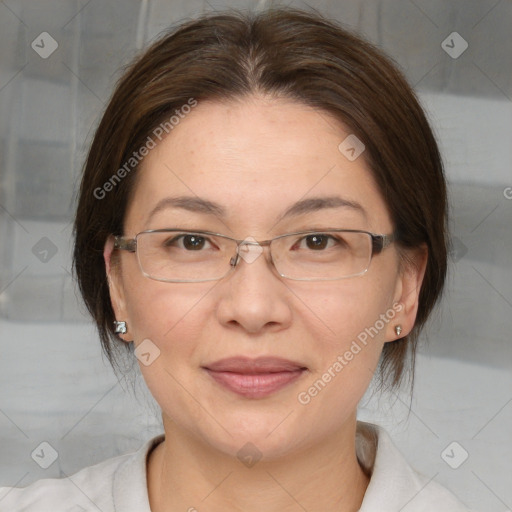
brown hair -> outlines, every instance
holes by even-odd
[[[255,93],[292,99],[333,114],[367,146],[364,155],[388,208],[398,239],[398,248],[415,248],[425,244],[428,249],[428,262],[421,290],[415,328],[406,338],[384,344],[380,368],[381,383],[399,384],[405,369],[408,351],[414,361],[418,335],[440,295],[444,284],[447,264],[446,229],[446,188],[442,163],[435,139],[414,92],[389,58],[371,44],[317,14],[299,10],[278,8],[255,14],[236,11],[206,15],[183,24],[154,43],[130,65],[119,81],[97,129],[84,168],[75,223],[74,267],[84,300],[97,325],[104,350],[115,371],[114,345],[122,344],[113,332],[113,315],[103,258],[104,245],[109,234],[123,234],[123,221],[137,169],[126,168],[120,180],[113,181],[114,175],[146,141],[155,128],[189,101],[241,99]]]

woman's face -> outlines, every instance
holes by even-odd
[[[111,280],[111,295],[117,319],[127,321],[126,341],[132,340],[146,354],[140,364],[144,379],[163,412],[164,420],[227,454],[234,454],[249,441],[270,458],[311,446],[328,438],[353,422],[355,410],[372,377],[385,342],[396,339],[394,327],[400,323],[403,337],[412,327],[416,311],[419,275],[411,271],[401,274],[395,245],[374,256],[367,272],[362,276],[332,281],[295,281],[279,277],[269,260],[268,247],[253,261],[241,259],[236,269],[220,280],[195,283],[167,283],[143,276],[134,253],[119,251],[119,266],[110,270],[111,240],[104,251]],[[364,230],[381,234],[394,231],[386,208],[362,155],[351,162],[337,147],[350,134],[329,115],[294,102],[256,97],[239,102],[222,103],[200,102],[144,160],[125,220],[125,236],[132,237],[145,229],[182,228],[222,233],[241,240],[251,237],[261,241],[286,233],[324,227]],[[251,358],[270,356],[292,360],[304,368],[291,383],[264,396],[244,396],[217,382],[206,368],[218,360],[236,356]],[[298,200],[336,196],[357,205],[320,208],[279,219]],[[217,203],[225,213],[190,210],[167,204],[163,208],[161,201],[180,195]]]

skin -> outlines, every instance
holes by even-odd
[[[151,365],[139,364],[146,383],[161,408],[166,438],[148,457],[148,489],[152,512],[196,511],[324,511],[353,512],[360,508],[369,480],[358,463],[355,452],[356,409],[374,374],[384,343],[396,339],[394,327],[400,323],[403,337],[413,328],[418,304],[418,296],[426,262],[424,250],[411,255],[418,265],[402,269],[395,244],[373,258],[366,275],[337,281],[300,282],[280,278],[268,259],[268,248],[252,263],[241,261],[235,271],[218,281],[198,283],[164,283],[147,278],[140,272],[135,255],[122,250],[116,253],[116,265],[111,264],[112,242],[110,238],[105,247],[105,261],[116,318],[127,322],[128,332],[121,338],[136,345],[149,338],[161,352]],[[387,234],[394,231],[388,211],[362,155],[351,163],[337,148],[350,132],[326,113],[289,100],[254,97],[224,103],[202,102],[145,158],[125,220],[125,235],[131,237],[143,230],[178,226],[220,232],[242,240],[250,235],[258,240],[323,224]],[[273,355],[301,362],[308,370],[298,381],[263,399],[247,399],[217,385],[201,367],[219,359],[237,355]],[[399,303],[404,307],[307,406],[298,402],[297,395],[316,382],[366,327],[373,326],[380,315]],[[277,223],[277,218],[289,206],[302,198],[328,196],[334,193],[363,205],[367,216],[347,208],[329,208]],[[164,209],[147,221],[148,214],[162,198],[180,194],[193,195],[220,203],[227,210],[226,218],[176,209]],[[237,459],[237,452],[249,441],[262,453],[262,459],[249,469]]]

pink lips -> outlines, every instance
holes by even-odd
[[[271,357],[262,357],[254,359],[243,357],[234,357],[220,360],[205,367],[204,368],[215,381],[232,391],[248,398],[262,398],[275,392],[291,383],[301,376],[308,369],[300,364],[286,359]]]

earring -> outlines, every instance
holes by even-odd
[[[114,330],[116,334],[125,334],[127,331],[127,327],[126,322],[122,321],[114,321]]]
[[[402,331],[402,327],[400,325],[396,325],[394,329],[397,336],[401,336],[400,335]]]

